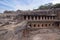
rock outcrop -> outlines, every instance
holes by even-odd
[[[26,28],[27,22],[25,21],[22,22],[15,25],[12,25],[12,24],[8,26],[3,26],[2,30],[1,28],[0,31],[0,40],[22,40],[23,36],[23,30]]]

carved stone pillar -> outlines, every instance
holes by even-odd
[[[35,16],[33,17],[34,19],[35,21]]]
[[[42,16],[41,15],[40,20],[42,20]]]
[[[49,20],[49,17],[47,15],[46,20]]]
[[[38,17],[37,15],[37,20],[39,20]]]
[[[30,19],[31,21],[31,17],[30,15]]]
[[[34,24],[32,24],[32,28],[34,28]]]
[[[28,20],[28,16],[26,16],[26,20]]]
[[[37,20],[37,16],[35,16],[35,20]]]
[[[44,15],[43,20],[45,20],[45,16]]]

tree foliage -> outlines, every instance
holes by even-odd
[[[60,3],[55,4],[50,3],[43,5],[42,5],[37,9],[49,9],[56,8],[60,8]]]
[[[60,8],[60,3],[53,5],[52,8]]]

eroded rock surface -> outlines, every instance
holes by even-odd
[[[4,26],[3,29],[0,30],[0,40],[22,40],[23,32],[24,28],[25,29],[27,23],[28,22],[24,21],[16,25],[14,25]],[[23,26],[23,24],[24,24],[24,25]]]
[[[26,20],[25,22],[24,20],[23,22],[13,25],[12,24],[4,26],[2,27],[4,28],[0,28],[0,40],[60,40],[60,29],[55,29],[57,28],[53,29],[36,29],[38,30],[34,29],[32,30],[28,29],[26,33],[28,34],[25,34],[25,37],[23,31],[26,30],[27,24]],[[28,33],[28,31],[29,31],[29,32]]]

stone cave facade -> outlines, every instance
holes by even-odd
[[[23,33],[25,36],[29,35],[29,31],[33,31],[31,30],[35,31],[32,29],[49,29],[50,28],[51,29],[56,28],[60,28],[60,8],[55,8],[57,9],[53,9],[41,10],[35,10],[29,11],[31,10],[25,11],[18,10],[16,11],[5,11],[5,12],[0,14],[0,25],[8,22],[9,24],[13,23],[11,24],[16,24],[21,22],[22,21],[27,21],[28,23],[27,22],[27,27],[24,31],[23,29]]]

